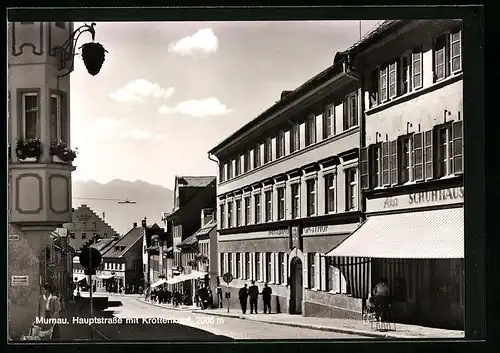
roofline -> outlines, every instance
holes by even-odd
[[[167,220],[173,220],[179,216],[176,214],[180,209],[181,211],[181,207],[179,207],[179,208],[175,210],[166,217]],[[187,202],[182,208],[184,208],[188,206],[200,195],[203,190],[200,190],[200,191],[196,193],[196,195]],[[204,187],[199,187],[202,189],[207,189],[210,185],[214,184],[215,187],[217,183],[217,178],[216,178],[213,180],[208,184]]]
[[[114,242],[110,242],[110,244],[114,244],[112,245],[114,246],[121,241],[134,230],[140,227],[136,227],[132,228],[125,234],[119,238],[113,243]],[[103,256],[113,247],[109,247],[102,255]]]
[[[134,242],[127,247],[119,257],[122,258],[124,254],[130,250],[140,239],[141,241],[143,237],[143,233],[141,236],[137,238]]]

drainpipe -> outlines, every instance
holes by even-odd
[[[210,153],[206,154],[208,155],[208,159],[214,162],[218,165],[219,165],[219,161],[215,159],[214,160]]]

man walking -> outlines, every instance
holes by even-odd
[[[271,313],[271,301],[272,289],[269,287],[268,286],[267,281],[264,285],[264,287],[262,293],[264,309],[264,314],[269,313]]]
[[[252,280],[251,285],[248,290],[248,294],[250,298],[250,308],[251,314],[253,314],[255,309],[255,314],[257,314],[257,304],[259,292],[258,288],[255,284],[255,281]]]
[[[388,284],[387,286],[388,279],[384,278],[374,287],[373,292],[375,301],[376,309],[376,317],[377,321],[385,322],[387,319],[387,314],[388,308],[390,301],[390,292]]]
[[[244,287],[240,288],[239,293],[239,299],[243,315],[244,314],[246,314],[247,307],[247,303],[248,293],[247,284],[245,284]]]

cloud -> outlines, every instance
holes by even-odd
[[[137,102],[141,102],[145,100],[145,98],[151,97],[155,98],[166,99],[170,97],[174,92],[174,88],[170,87],[166,88],[162,88],[159,84],[150,82],[144,79],[138,79],[128,83],[123,87],[110,94],[111,98],[120,102],[133,101]]]
[[[217,52],[218,46],[218,38],[214,33],[212,29],[199,29],[194,35],[183,38],[175,42],[170,43],[168,48],[169,52],[179,54],[182,56],[189,55],[195,55],[198,53],[203,53],[208,54]]]
[[[158,113],[161,114],[168,114],[179,113],[184,115],[188,115],[193,117],[202,118],[210,116],[214,116],[221,115],[228,113],[230,110],[216,98],[207,98],[209,99],[196,100],[192,100],[180,102],[177,106],[173,108],[163,105],[159,108]]]

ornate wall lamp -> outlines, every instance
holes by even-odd
[[[62,77],[66,76],[72,72],[74,68],[74,60],[77,42],[81,35],[86,32],[90,33],[92,38],[92,42],[85,43],[80,48],[83,61],[88,72],[93,76],[97,75],[100,71],[104,61],[107,50],[99,43],[95,42],[95,23],[91,23],[91,25],[84,24],[75,30],[64,44],[59,48],[60,54],[60,65],[59,70],[68,70],[57,77]],[[70,61],[70,67],[67,65]]]

